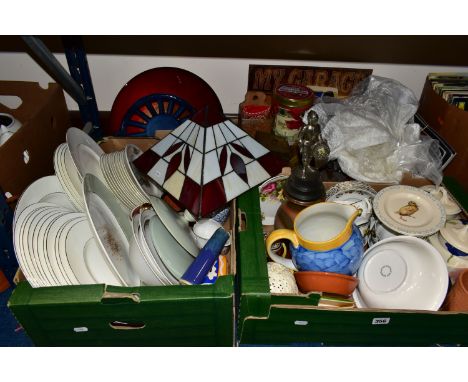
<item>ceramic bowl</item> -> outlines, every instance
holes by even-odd
[[[196,223],[194,224],[193,229],[194,236],[197,244],[201,250],[204,246],[215,232],[219,228],[223,226],[220,223],[212,219],[201,219]],[[229,246],[231,242],[230,237],[229,237],[224,246]]]
[[[361,265],[358,271],[359,285],[357,289],[360,296],[360,307],[383,309],[395,309],[438,310],[444,301],[447,292],[449,279],[446,264],[435,248],[423,239],[407,236],[398,236],[388,239],[384,239],[366,251]]]
[[[358,284],[359,280],[355,277],[336,273],[324,272],[300,271],[294,273],[297,284],[302,293],[308,293],[313,291],[318,292],[324,292],[347,296],[351,295]]]

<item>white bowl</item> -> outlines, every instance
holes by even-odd
[[[444,301],[447,291],[449,278],[447,269],[444,261],[435,248],[422,239],[408,236],[400,236],[384,239],[366,251],[361,265],[358,271],[359,284],[358,290],[362,307],[385,309],[438,310]]]

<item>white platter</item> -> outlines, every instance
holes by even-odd
[[[101,249],[105,255],[110,268],[113,272],[125,286],[140,286],[140,281],[138,276],[131,266],[129,259],[129,241],[132,235],[132,229],[129,217],[117,200],[114,194],[97,178],[91,174],[86,174],[83,182],[86,211],[92,229]]]
[[[400,185],[385,187],[374,197],[373,204],[374,211],[379,220],[387,227],[396,232],[406,235],[421,237],[429,236],[440,230],[444,226],[446,219],[446,215],[445,210],[440,202],[428,193],[418,188]],[[409,210],[411,207],[413,212],[408,215],[401,214],[403,209]],[[414,207],[410,206],[411,203],[415,203]]]
[[[76,168],[82,179],[85,175],[86,164],[90,157],[89,152],[92,152],[99,158],[104,152],[94,140],[86,133],[84,131],[74,127],[72,127],[67,130],[66,136],[66,140],[69,150],[71,157]],[[84,150],[79,147],[82,146],[86,146],[89,150]]]

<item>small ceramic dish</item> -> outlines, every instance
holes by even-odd
[[[437,311],[445,299],[448,287],[449,278],[446,264],[435,248],[427,242],[419,238],[408,236],[398,236],[392,238],[384,239],[367,250],[358,272],[359,284],[358,289],[360,297],[360,307],[383,309],[408,309]]]
[[[374,211],[379,220],[388,228],[400,234],[419,237],[425,237],[433,234],[438,231],[444,226],[446,219],[446,215],[445,210],[440,201],[428,193],[416,187],[401,185],[387,187],[378,192],[373,201],[373,205]]]
[[[444,260],[447,264],[447,266],[455,269],[460,268],[468,268],[468,256],[464,257],[465,256],[457,256],[449,251],[446,245],[446,240],[442,237],[440,233],[435,234],[430,236],[428,240],[438,251],[441,255]]]
[[[440,230],[440,234],[446,242],[446,247],[453,255],[461,257],[468,257],[468,220],[459,220],[455,219],[446,222],[445,227]]]
[[[346,296],[351,295],[360,281],[355,277],[336,273],[324,272],[302,271],[293,273],[300,291],[304,293],[314,292],[323,292]]]
[[[201,250],[204,246],[215,232],[217,229],[223,227],[220,223],[212,219],[201,219],[196,223],[194,224],[193,229],[194,236],[197,244]],[[231,243],[230,235],[228,231],[229,237],[224,246],[229,246]]]

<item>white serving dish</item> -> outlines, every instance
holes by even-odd
[[[357,288],[360,296],[359,303],[362,307],[384,309],[439,310],[446,296],[449,280],[448,273],[445,263],[435,248],[422,239],[408,236],[400,236],[382,240],[367,250],[357,274],[360,281]]]

